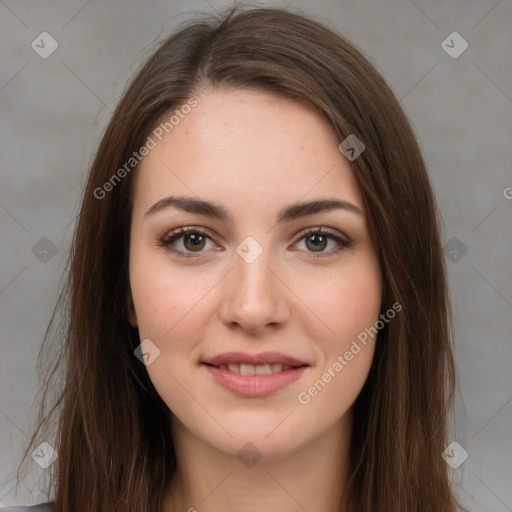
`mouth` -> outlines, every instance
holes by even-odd
[[[310,366],[308,363],[299,360],[282,354],[272,353],[253,355],[238,353],[227,353],[201,362],[201,366],[205,368],[213,378],[214,381],[225,389],[238,396],[251,397],[261,397],[275,393],[299,379]]]
[[[244,363],[235,363],[216,365],[212,365],[208,363],[203,363],[209,366],[215,368],[228,371],[232,373],[245,376],[256,375],[269,375],[308,366],[308,365],[293,366],[279,363],[263,364],[256,365]]]

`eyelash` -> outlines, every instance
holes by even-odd
[[[211,239],[211,237],[208,232],[200,228],[194,227],[182,227],[166,234],[163,238],[158,241],[158,245],[163,247],[167,250],[181,258],[193,259],[199,257],[202,251],[197,253],[185,253],[171,248],[170,245],[177,240],[185,235],[194,234],[199,234]],[[336,241],[341,247],[333,251],[325,253],[320,253],[316,254],[312,252],[310,253],[313,258],[319,258],[328,257],[334,254],[336,254],[352,246],[352,242],[344,239],[337,235],[331,230],[327,228],[312,228],[302,233],[298,241],[312,235],[319,235],[326,236]]]

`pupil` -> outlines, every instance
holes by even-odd
[[[325,248],[326,239],[327,238],[321,235],[312,235],[308,238],[308,242],[311,242],[313,247],[318,249],[318,248],[322,249]],[[187,240],[190,242],[191,240],[191,247],[200,248],[200,244],[205,242],[202,235],[196,235],[192,234],[187,236]]]
[[[311,241],[316,238],[317,242],[313,242],[313,247],[317,248],[321,248],[321,249],[325,248],[326,237],[325,237],[321,235],[311,235],[308,239],[308,241]]]
[[[202,243],[200,242],[205,242],[202,240],[203,236],[201,235],[196,235],[192,234],[187,236],[188,241],[192,240],[192,247],[196,247],[197,248]]]

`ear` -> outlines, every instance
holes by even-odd
[[[128,321],[133,328],[136,328],[138,325],[137,317],[130,289],[127,293],[126,298],[126,308],[127,314],[126,314]]]

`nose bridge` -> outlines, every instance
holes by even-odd
[[[269,287],[271,287],[270,278],[272,274],[269,269],[271,263],[269,260],[269,251],[263,251],[253,259],[247,259],[240,255],[238,251],[242,251],[243,243],[237,250],[238,255],[234,257],[234,268],[233,276],[235,287],[241,295],[257,296],[262,294],[267,296],[271,295]],[[254,250],[250,248],[248,255]]]
[[[243,327],[253,330],[264,326],[270,323],[276,323],[283,322],[287,316],[286,300],[284,296],[282,286],[271,270],[275,266],[271,260],[270,250],[266,250],[254,239],[249,237],[240,243],[236,250],[237,254],[233,254],[233,270],[229,274],[220,309],[221,318],[223,322],[230,324],[236,323]]]

